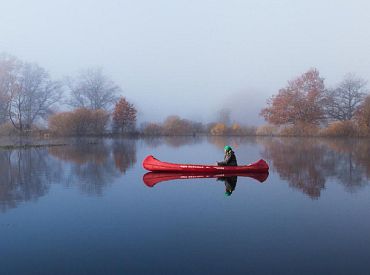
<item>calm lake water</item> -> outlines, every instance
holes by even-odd
[[[121,139],[67,141],[67,146],[0,151],[0,274],[370,274],[370,140],[274,138],[205,138],[170,138],[141,140]],[[240,164],[249,163],[262,158],[270,164],[269,177],[238,177],[235,189],[230,196],[225,196],[225,180],[215,178],[181,179],[148,183],[148,176],[140,163],[149,153],[164,161],[190,163],[213,163],[223,158],[223,147],[226,143],[233,146]]]

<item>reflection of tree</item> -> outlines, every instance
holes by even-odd
[[[202,141],[202,137],[196,136],[164,136],[162,137],[146,137],[143,139],[146,145],[150,147],[151,148],[155,148],[163,144],[176,148],[185,145],[189,145],[199,143]]]
[[[93,162],[99,164],[105,162],[109,154],[108,148],[103,144],[98,144],[94,145],[88,144],[81,142],[70,146],[58,147],[52,147],[48,149],[51,154],[59,159],[77,164],[82,165],[88,162]]]
[[[115,140],[113,144],[113,155],[115,163],[116,168],[122,173],[125,173],[127,169],[133,167],[137,160],[136,157],[136,141],[132,139],[118,139],[120,140]]]
[[[265,150],[263,157],[273,162],[273,166],[284,180],[288,181],[290,186],[301,190],[312,198],[318,198],[325,184],[325,176],[323,172],[321,164],[325,161],[322,154],[321,148],[317,146],[313,140],[291,139],[262,139]],[[324,166],[331,167],[329,163]]]
[[[75,184],[84,192],[88,194],[96,194],[100,195],[106,187],[114,181],[114,179],[120,176],[118,171],[124,172],[136,163],[136,140],[116,140],[111,146],[104,143],[105,142],[90,144],[88,141],[69,146],[42,148],[35,148],[16,150],[0,150],[0,211],[5,211],[8,209],[16,207],[20,202],[27,201],[33,201],[47,193],[50,187],[51,182],[56,182],[71,186]]]
[[[82,142],[74,145],[63,147],[54,147],[49,149],[50,154],[51,154],[59,159],[67,161],[71,164],[71,172],[70,176],[72,180],[76,182],[76,183],[83,192],[90,194],[102,194],[104,188],[114,181],[112,180],[118,176],[113,160],[110,156],[109,148],[105,143],[92,144],[94,145],[83,143]]]
[[[5,211],[10,208],[16,207],[19,202],[26,201],[33,201],[46,194],[50,186],[53,173],[51,162],[48,159],[46,150],[42,149],[26,149],[24,150],[0,151],[0,173],[1,177],[0,182],[0,210]]]
[[[230,145],[231,147],[236,149],[241,144],[253,144],[257,141],[255,137],[251,137],[231,136],[208,136],[207,138],[208,142],[213,144],[218,148],[223,150],[225,145]]]
[[[368,179],[369,177],[370,179],[370,143],[368,139],[361,139],[361,141],[357,143],[355,148],[354,151],[354,159],[357,164],[364,168],[364,171]]]
[[[163,145],[163,138],[161,137],[154,137],[150,136],[148,137],[144,137],[143,140],[145,144],[145,145],[152,149],[157,147],[161,145],[162,143]]]
[[[185,145],[190,145],[200,143],[202,139],[200,137],[196,136],[192,137],[186,136],[168,136],[164,138],[165,143],[170,146],[173,147],[179,147]]]
[[[114,178],[118,176],[117,172],[114,167],[114,164],[111,158],[110,158],[101,163],[98,163],[91,161],[86,162],[84,165],[74,165],[72,173],[72,176],[77,179],[76,183],[83,192],[88,194],[92,194],[101,195],[106,187],[112,183]]]
[[[168,145],[172,147],[179,147],[185,145],[190,145],[200,143],[205,139],[201,136],[166,136],[164,137],[147,137],[143,139],[146,145],[152,147],[150,148],[155,148],[163,144]],[[209,143],[213,144],[219,148],[223,150],[225,145],[229,145],[237,149],[240,144],[254,144],[256,141],[256,137],[248,136],[249,137],[237,136],[207,136],[206,138]]]
[[[350,141],[344,141],[313,139],[291,138],[285,138],[281,139],[275,138],[263,138],[258,140],[264,145],[263,157],[272,162],[274,168],[283,179],[288,181],[290,186],[301,190],[312,198],[319,198],[321,190],[325,188],[325,184],[328,177],[332,177],[345,186],[347,190],[352,191],[368,183],[364,174],[364,166],[360,165],[358,158],[359,154],[357,149],[358,143],[354,143]],[[367,158],[367,164],[370,158],[368,153]]]
[[[339,182],[345,186],[348,191],[353,192],[362,187],[368,184],[367,179],[369,176],[369,166],[368,164],[370,160],[370,148],[369,144],[366,140],[360,139],[329,139],[324,141],[325,145],[329,147],[334,155],[333,157],[336,159],[335,172],[335,176],[339,181]]]

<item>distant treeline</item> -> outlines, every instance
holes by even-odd
[[[224,110],[220,111],[220,122],[205,124],[181,118],[177,116],[170,116],[161,123],[146,122],[137,128],[137,108],[122,95],[122,89],[108,77],[104,75],[102,69],[88,69],[73,77],[67,77],[62,81],[53,81],[47,71],[38,65],[24,62],[13,56],[2,54],[0,58],[0,134],[34,134],[68,136],[135,135],[146,135],[150,136],[163,135],[167,136],[182,135],[198,135],[202,134],[221,135],[252,135],[256,134],[256,128],[244,126],[231,122],[229,112]],[[61,106],[69,111],[58,112]]]
[[[163,135],[167,136],[180,135],[197,135],[201,134],[210,135],[255,135],[256,131],[256,127],[242,126],[237,123],[232,123],[230,124],[222,122],[214,122],[206,124],[185,119],[183,119],[178,116],[170,116],[162,123],[143,123],[139,130],[140,133],[147,136]]]
[[[73,77],[67,77],[61,81],[52,79],[45,69],[36,64],[24,62],[13,56],[2,54],[0,58],[0,134],[7,135],[17,134],[26,135],[33,134],[69,136],[134,135],[154,136],[195,135],[289,135],[293,136],[314,135],[366,136],[370,134],[370,99],[366,85],[366,81],[353,75],[348,75],[336,87],[329,89],[325,87],[324,80],[316,69],[312,69],[291,81],[275,95],[268,100],[267,107],[262,110],[261,114],[269,124],[256,128],[230,121],[230,111],[221,110],[219,120],[206,124],[181,118],[177,116],[169,116],[161,123],[147,122],[137,127],[137,107],[126,99],[121,88],[103,73],[102,69],[88,69]],[[69,110],[62,112],[57,109]]]

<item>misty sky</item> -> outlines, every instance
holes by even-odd
[[[0,0],[0,52],[7,52],[23,60],[37,63],[48,70],[55,79],[75,74],[88,67],[102,66],[106,74],[123,88],[125,96],[137,106],[141,121],[162,119],[167,115],[178,114],[184,117],[204,121],[215,118],[218,110],[224,107],[234,107],[233,118],[248,124],[258,124],[263,121],[258,115],[267,98],[286,85],[287,81],[313,67],[318,68],[328,86],[333,86],[349,71],[370,81],[370,1],[278,0],[235,1],[231,0],[145,0],[120,1],[116,0],[65,0],[61,1],[43,0]]]

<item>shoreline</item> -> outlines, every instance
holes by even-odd
[[[208,138],[225,138],[276,138],[287,139],[291,138],[294,139],[298,138],[307,139],[325,139],[356,140],[365,140],[370,138],[369,136],[306,136],[269,135],[194,135],[174,135],[136,136],[127,135],[115,136],[107,136],[105,135],[101,136],[91,136],[69,137],[51,137],[46,139],[34,138],[35,140],[31,137],[18,137],[21,139],[16,143],[10,144],[11,142],[2,141],[0,136],[0,150],[30,149],[31,148],[44,148],[68,146],[79,144],[79,140],[91,139],[83,144],[88,145],[96,145],[100,143],[96,140],[101,140],[108,139],[106,140],[133,139],[137,140],[144,139],[142,140],[159,139],[170,139],[183,138],[187,139]],[[62,139],[71,139],[70,142],[63,142]],[[25,142],[26,143],[22,144],[22,138],[25,138]],[[61,142],[57,142],[58,139]]]

